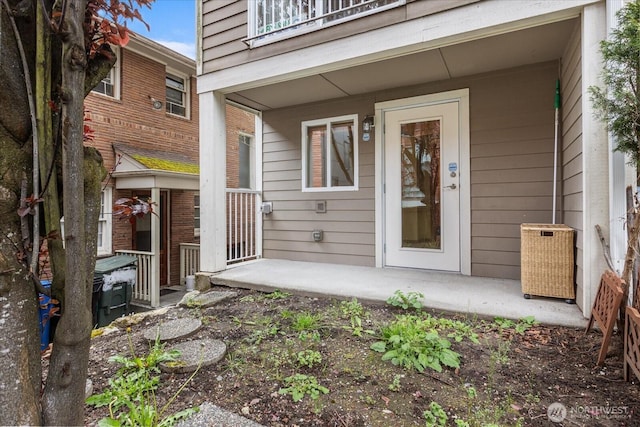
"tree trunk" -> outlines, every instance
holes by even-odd
[[[43,397],[43,412],[45,425],[82,425],[84,421],[84,403],[92,318],[88,296],[91,283],[87,275],[89,261],[86,252],[84,175],[83,120],[84,81],[87,63],[82,25],[87,0],[66,0],[63,12],[64,20],[62,27],[65,34],[62,58],[62,97],[63,189],[65,220],[66,265],[65,302],[55,336],[48,377]]]
[[[22,248],[20,222],[17,212],[20,201],[20,190],[24,174],[31,177],[31,159],[30,152],[31,122],[24,75],[16,37],[12,29],[13,23],[10,18],[6,2],[0,2],[0,45],[2,49],[0,64],[0,350],[0,364],[6,373],[0,376],[0,425],[41,425],[39,400],[41,380],[38,321],[36,294],[24,260],[26,255]],[[31,29],[27,20],[17,23],[27,34]],[[18,2],[9,2],[11,7]]]

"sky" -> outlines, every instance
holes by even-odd
[[[195,40],[196,36],[195,27],[195,6],[196,0],[155,0],[150,9],[144,7],[140,8],[140,12],[144,19],[150,26],[149,32],[144,25],[138,21],[127,21],[127,26],[135,32],[159,43],[190,58],[195,59]]]

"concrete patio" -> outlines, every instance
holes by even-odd
[[[533,316],[541,323],[585,328],[588,320],[584,318],[580,309],[574,304],[568,304],[560,299],[533,297],[528,300],[523,298],[520,282],[516,280],[497,279],[464,276],[452,273],[392,268],[378,268],[269,259],[261,259],[229,266],[227,270],[210,275],[211,284],[233,287],[272,291],[276,289],[309,295],[343,298],[355,297],[361,300],[384,301],[398,289],[406,293],[414,291],[424,294],[424,305],[429,308],[451,312],[465,313],[471,316],[490,317],[502,317],[516,319],[527,316]]]

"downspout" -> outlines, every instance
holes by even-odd
[[[613,135],[609,132],[608,137],[609,163],[608,167],[609,175],[609,233],[611,256],[613,263],[617,273],[621,274],[624,267],[624,261],[626,253],[627,243],[627,236],[625,223],[626,219],[626,184],[625,173],[627,168],[625,154],[615,150],[616,143]],[[617,26],[617,19],[616,14],[624,5],[625,0],[606,0],[607,38]]]

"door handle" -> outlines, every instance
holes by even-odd
[[[450,184],[452,185],[446,186],[443,188],[448,188],[452,189],[452,190],[457,188],[457,185],[454,183]]]

